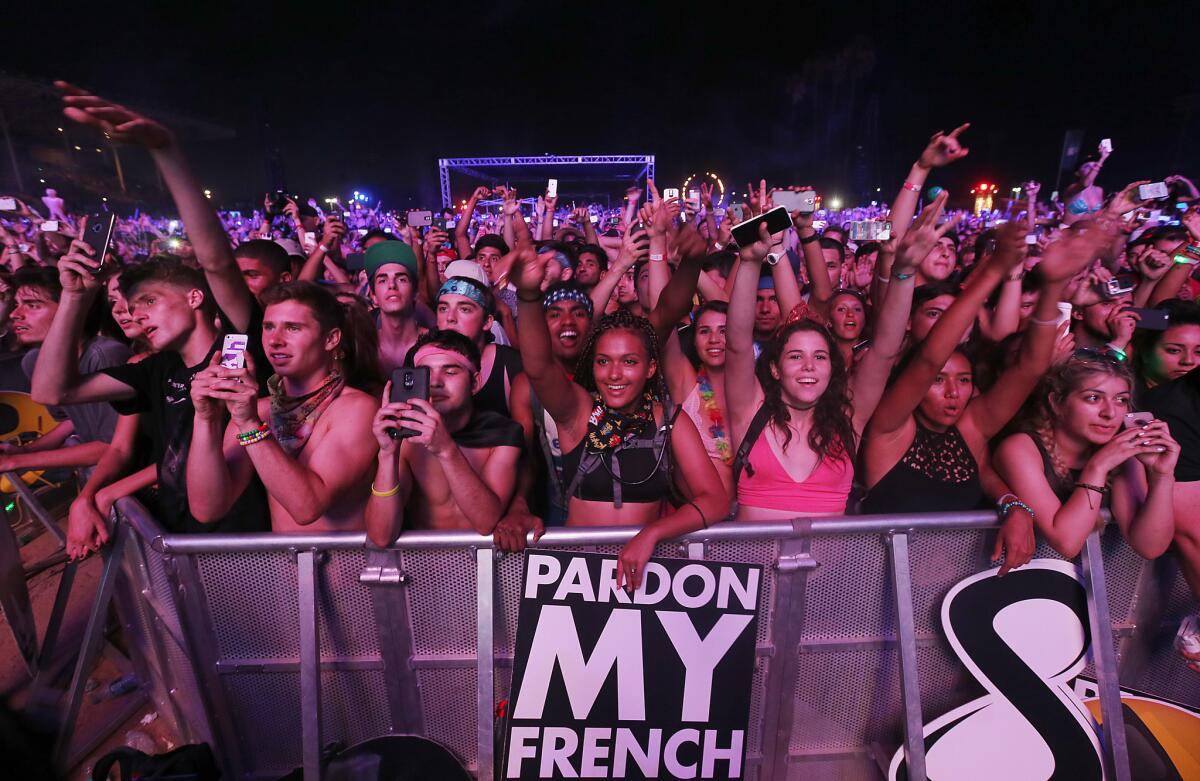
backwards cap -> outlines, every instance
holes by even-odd
[[[418,262],[415,254],[407,243],[395,240],[390,240],[377,243],[368,248],[364,254],[364,267],[367,272],[372,288],[375,275],[382,266],[389,264],[399,264],[406,268],[414,284],[418,279]]]

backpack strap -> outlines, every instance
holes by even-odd
[[[769,422],[769,415],[764,403],[755,413],[749,425],[735,454],[732,465],[731,508],[731,518],[737,511],[737,490],[740,477],[743,470],[753,476],[754,470],[749,461],[749,454]]]
[[[557,493],[557,501],[565,508],[569,500],[569,495],[564,492],[563,478],[561,467],[561,454],[556,458],[549,441],[549,433],[546,428],[545,421],[548,414],[536,393],[530,387],[530,396],[535,432],[549,475],[550,491]]]

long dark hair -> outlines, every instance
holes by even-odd
[[[262,292],[260,299],[263,307],[289,301],[296,301],[310,308],[324,335],[336,328],[341,330],[340,349],[341,353],[340,370],[347,384],[362,391],[374,394],[382,387],[382,372],[379,361],[378,332],[365,307],[353,302],[343,305],[333,293],[315,282],[307,281],[296,281],[274,285]]]
[[[756,364],[756,374],[765,396],[763,406],[768,412],[769,420],[784,436],[783,445],[785,450],[790,443],[789,410],[783,400],[780,382],[771,373],[772,366],[778,367],[785,345],[793,334],[804,332],[817,333],[824,341],[831,360],[831,374],[828,387],[818,400],[813,410],[812,424],[808,434],[808,445],[821,459],[848,456],[852,457],[856,449],[853,416],[846,366],[833,338],[825,326],[803,319],[784,326],[766,345]]]
[[[647,319],[634,315],[622,308],[611,314],[603,316],[589,333],[587,340],[578,360],[574,380],[590,392],[597,392],[597,387],[593,371],[593,363],[597,343],[600,337],[609,331],[620,330],[629,330],[640,338],[646,348],[649,359],[659,365],[655,376],[647,379],[647,387],[656,401],[662,402],[669,397],[663,377],[657,338],[653,327]]]

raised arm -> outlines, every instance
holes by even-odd
[[[511,262],[517,294],[520,326],[517,336],[524,371],[545,408],[559,424],[572,422],[587,414],[589,399],[583,388],[571,381],[554,358],[542,300],[541,285],[545,276],[546,266],[553,256],[549,254],[538,256],[530,243],[523,243],[513,250]]]
[[[602,315],[623,275],[638,259],[646,256],[649,252],[650,243],[646,231],[637,231],[636,226],[631,225],[622,241],[621,250],[589,294],[597,317]]]
[[[506,219],[507,229],[511,229],[512,235],[511,239],[507,236],[505,237],[512,247],[521,242],[532,242],[532,235],[520,212],[520,203],[516,189],[503,186],[498,186],[494,191],[503,198],[502,213]]]
[[[912,167],[892,205],[892,237],[900,240],[910,228],[910,223],[915,213],[922,188],[930,171],[936,167],[942,167],[967,155],[969,150],[960,143],[959,136],[971,126],[968,122],[955,129],[949,134],[939,131],[932,136],[927,146]]]
[[[1049,246],[1039,265],[1043,281],[1035,308],[1028,324],[1017,361],[1006,369],[988,391],[969,405],[967,412],[985,438],[993,437],[1015,416],[1044,373],[1049,369],[1060,329],[1056,327],[1058,305],[1068,281],[1090,263],[1098,246],[1107,240],[1107,232],[1096,225],[1083,232],[1073,231]],[[1019,251],[1024,248],[1024,230],[1010,223],[1001,229],[999,240],[1004,246],[997,251]]]
[[[39,352],[31,382],[31,395],[38,403],[59,405],[133,398],[135,389],[101,372],[80,376],[78,368],[78,357],[81,353],[84,324],[100,284],[96,276],[100,266],[91,257],[93,250],[82,242],[73,240],[69,252],[58,261],[59,278],[62,289],[58,309]]]
[[[727,404],[730,418],[730,442],[734,448],[738,447],[745,431],[755,412],[761,392],[755,374],[755,357],[753,339],[756,294],[762,261],[774,240],[763,223],[760,227],[759,240],[747,247],[742,248],[728,307],[726,338],[725,389],[726,399],[736,399],[741,403]]]
[[[216,212],[198,184],[172,132],[164,126],[129,109],[96,96],[65,82],[55,82],[64,97],[64,114],[74,121],[100,129],[115,141],[136,144],[148,149],[171,194],[218,306],[232,321],[232,325],[242,332],[248,328],[253,308],[253,297],[246,285],[232,252],[228,238]]]
[[[466,258],[471,255],[472,249],[469,237],[470,224],[477,205],[480,200],[490,194],[490,189],[484,186],[480,186],[473,191],[467,202],[462,208],[460,218],[454,229],[455,244],[459,258]]]
[[[967,285],[937,322],[910,362],[891,387],[886,390],[867,428],[870,437],[895,433],[905,424],[975,318],[975,314],[991,292],[1022,257],[998,250],[971,277]],[[916,224],[901,241],[901,245],[911,238],[913,245],[909,251],[927,253],[952,223],[948,222],[940,227],[934,227],[929,220]]]
[[[660,345],[664,343],[680,321],[690,312],[693,304],[697,283],[707,246],[705,241],[693,227],[685,226],[675,234],[675,244],[680,256],[679,266],[672,275],[648,317],[654,329]]]

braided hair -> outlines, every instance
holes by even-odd
[[[603,316],[590,331],[577,363],[574,380],[591,393],[598,390],[593,371],[593,364],[597,344],[600,337],[609,332],[617,330],[624,330],[632,332],[640,338],[647,351],[649,359],[660,365],[655,375],[647,380],[647,388],[655,400],[661,403],[669,397],[663,377],[660,361],[660,351],[654,329],[648,319],[631,314],[628,310],[620,309],[613,313]]]
[[[763,407],[767,410],[769,420],[784,437],[783,446],[785,450],[790,443],[792,433],[789,426],[789,409],[783,400],[781,382],[772,375],[771,368],[778,365],[788,340],[794,333],[809,332],[819,334],[825,342],[831,365],[830,383],[813,408],[812,424],[808,434],[808,444],[820,459],[853,456],[856,446],[849,381],[845,363],[830,332],[822,325],[806,319],[801,319],[782,327],[766,345],[756,364],[755,371],[764,395]]]
[[[1033,397],[1036,401],[1036,407],[1030,422],[1030,428],[1037,437],[1048,456],[1055,476],[1058,480],[1059,488],[1072,484],[1070,471],[1056,445],[1056,423],[1060,414],[1053,409],[1054,404],[1062,404],[1070,394],[1083,387],[1089,377],[1100,374],[1116,377],[1132,384],[1132,374],[1126,365],[1106,358],[1073,357],[1051,368],[1043,378]]]

